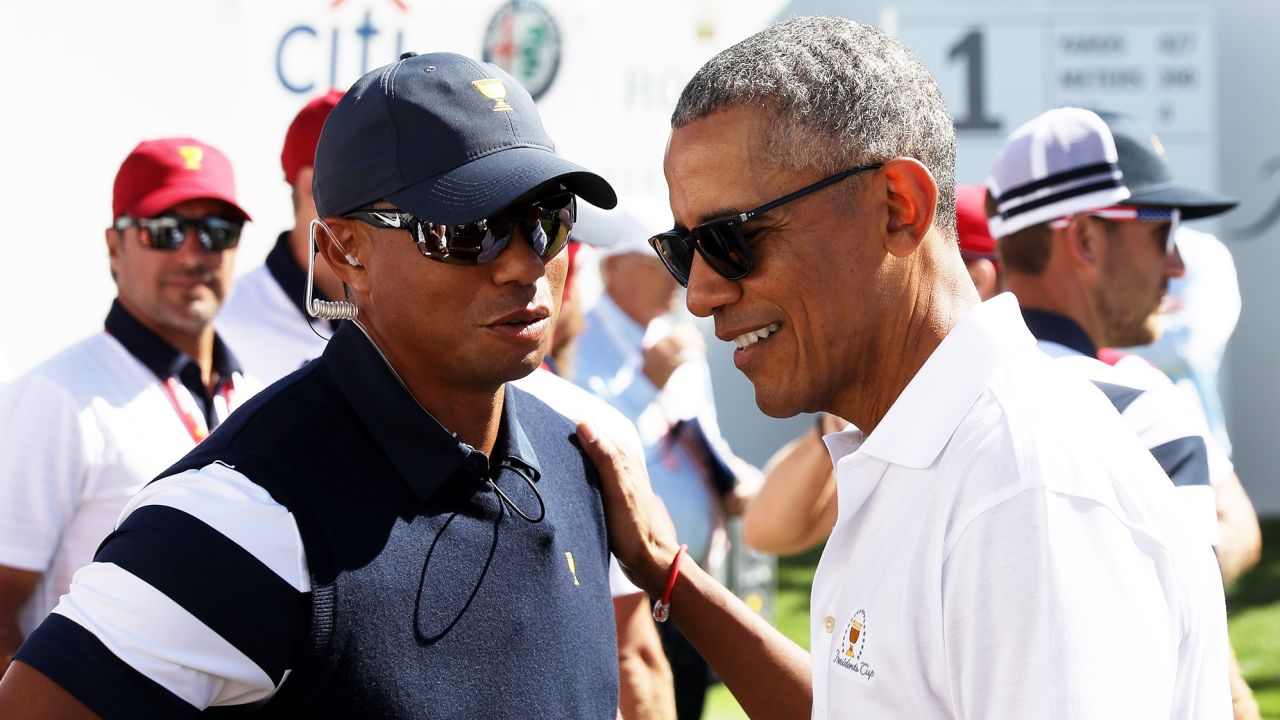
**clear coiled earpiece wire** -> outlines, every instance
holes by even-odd
[[[355,322],[358,315],[358,306],[348,301],[325,301],[314,298],[314,281],[316,257],[318,253],[318,245],[316,237],[317,228],[321,228],[335,245],[342,248],[329,228],[321,219],[317,218],[310,221],[309,232],[308,268],[306,283],[305,302],[306,310],[312,317],[329,320],[349,320]],[[355,265],[359,264],[348,255],[348,261]]]

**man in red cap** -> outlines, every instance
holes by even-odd
[[[978,185],[957,185],[956,190],[956,208],[958,241],[962,258],[981,299],[985,301],[1003,290],[1003,275],[996,252],[996,243],[989,230],[985,208],[986,187]]]
[[[316,146],[326,118],[344,95],[335,89],[308,102],[293,120],[287,131],[281,155],[284,178],[290,187],[295,220],[292,228],[281,233],[262,266],[244,275],[237,283],[235,294],[230,298],[218,321],[218,330],[237,351],[248,370],[264,382],[274,382],[323,352],[326,341],[335,329],[329,320],[309,317],[304,300],[309,260],[309,225],[317,216],[312,190],[313,166]],[[342,285],[326,263],[316,262],[314,270],[315,296],[322,301],[343,299]]]
[[[68,590],[73,571],[88,563],[130,495],[190,450],[257,388],[243,377],[235,356],[215,333],[212,322],[232,284],[235,248],[248,215],[236,202],[231,164],[219,150],[192,138],[143,141],[131,152],[118,171],[114,184],[113,221],[104,234],[118,294],[106,317],[104,330],[70,347],[9,384],[0,393],[0,668],[6,667],[19,644]]]

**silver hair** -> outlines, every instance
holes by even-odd
[[[792,170],[816,169],[826,176],[865,163],[906,156],[917,159],[929,169],[938,184],[938,200],[934,225],[947,237],[955,239],[955,169],[956,143],[953,122],[938,86],[917,55],[899,41],[870,26],[839,17],[802,17],[772,26],[728,48],[707,62],[685,86],[672,117],[672,127],[676,129],[715,112],[744,105],[768,109],[775,122],[766,130],[763,150],[772,161]]]

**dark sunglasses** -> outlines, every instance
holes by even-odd
[[[566,246],[576,215],[575,195],[566,192],[541,200],[507,207],[492,217],[464,224],[447,225],[430,222],[407,212],[391,209],[367,209],[351,212],[342,217],[364,222],[375,227],[408,230],[423,256],[431,259],[452,264],[473,265],[488,263],[497,257],[507,246],[516,228],[521,228],[534,251],[545,261],[551,260]]]
[[[116,219],[114,227],[118,232],[133,226],[138,227],[140,240],[148,247],[159,250],[176,250],[183,245],[190,231],[194,231],[199,243],[205,250],[219,252],[235,248],[238,244],[244,223],[216,217],[207,217],[199,219],[188,219],[170,215],[165,215],[153,218],[137,218],[122,216]]]
[[[882,167],[883,163],[870,163],[840,172],[747,212],[710,220],[687,231],[678,227],[651,237],[649,241],[668,269],[681,285],[687,287],[695,250],[716,273],[729,280],[738,280],[747,276],[754,268],[754,263],[742,225],[772,210],[852,176]]]

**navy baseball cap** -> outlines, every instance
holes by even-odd
[[[556,181],[585,201],[608,210],[616,204],[616,193],[605,179],[557,155],[529,93],[502,68],[453,53],[406,54],[398,61],[368,73],[352,86],[326,119],[317,147],[312,191],[320,217],[342,215],[382,199],[429,222],[459,224],[487,218],[546,182]]]
[[[1044,222],[1113,205],[1178,209],[1183,221],[1225,213],[1238,203],[1235,199],[1176,184],[1164,159],[1164,149],[1155,133],[1130,116],[1063,106],[1046,112],[1013,131],[1001,150],[988,179],[988,188],[995,201],[996,214],[989,219],[992,235],[999,238]]]

